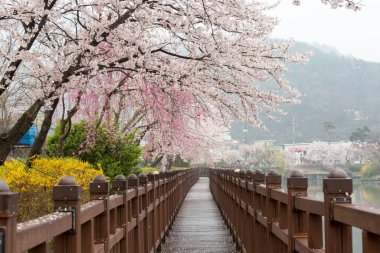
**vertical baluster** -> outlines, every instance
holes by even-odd
[[[45,242],[37,246],[32,249],[28,250],[28,253],[46,253],[50,252],[50,247],[49,243]]]
[[[140,227],[139,216],[140,206],[139,208],[140,203],[139,199],[138,192],[139,181],[136,175],[132,174],[131,173],[128,177],[127,181],[128,187],[129,189],[133,189],[135,192],[135,196],[132,200],[131,205],[131,213],[132,219],[135,219],[136,223],[136,225],[133,230],[132,234],[132,238],[133,238],[130,243],[131,244],[132,252],[135,253],[140,253],[140,239],[142,238],[139,238],[140,234]]]
[[[322,216],[317,215],[309,213],[308,218],[308,244],[309,248],[318,249],[322,249],[323,247],[323,235],[322,220]]]
[[[142,185],[144,189],[144,193],[142,197],[142,204],[141,209],[145,217],[142,222],[141,237],[143,241],[142,246],[142,252],[150,252],[150,238],[148,224],[148,208],[149,204],[148,183],[148,178],[145,174],[141,173],[139,176],[139,183],[141,187]]]
[[[253,233],[251,238],[252,242],[252,249],[254,253],[262,252],[262,250],[260,246],[262,242],[260,239],[260,232],[259,230],[261,225],[257,220],[257,213],[262,212],[261,200],[261,196],[257,193],[256,189],[258,185],[264,183],[265,179],[265,174],[260,170],[255,170],[252,176],[253,188],[253,200],[252,200],[254,212],[253,221],[253,227],[252,229]]]
[[[266,202],[266,206],[267,228],[267,253],[278,253],[277,244],[276,240],[277,240],[276,236],[272,234],[272,224],[275,220],[276,222],[277,214],[276,205],[276,201],[271,199],[271,193],[272,189],[280,189],[281,187],[281,177],[276,171],[272,170],[270,170],[270,171],[266,177]]]
[[[246,251],[249,253],[253,252],[252,245],[253,227],[254,225],[253,218],[250,213],[250,209],[251,210],[253,206],[252,200],[253,202],[253,194],[251,186],[252,187],[253,187],[252,178],[253,171],[249,170],[248,169],[245,175],[246,185],[245,183],[246,191],[246,215],[244,219],[245,219],[245,235],[246,235],[245,239],[245,243]]]
[[[120,253],[127,253],[128,243],[128,217],[127,210],[128,212],[127,203],[128,203],[127,198],[127,182],[126,178],[122,175],[117,175],[113,181],[112,184],[112,189],[114,193],[118,195],[122,195],[124,200],[123,201],[124,204],[120,207],[120,226],[125,229],[124,230],[124,237],[121,239],[120,244]]]
[[[287,208],[288,224],[288,248],[287,252],[291,253],[295,252],[294,243],[294,239],[297,237],[307,237],[306,231],[303,231],[302,225],[300,222],[303,218],[303,214],[295,209],[295,198],[299,196],[307,196],[308,181],[301,172],[297,171],[293,171],[290,176],[287,180],[288,196],[288,204]]]
[[[362,233],[363,247],[363,253],[378,253],[380,248],[380,235],[374,234],[370,232],[366,231],[363,231]]]
[[[156,244],[159,240],[158,235],[158,226],[157,228],[158,223],[158,219],[160,219],[160,218],[157,214],[156,202],[158,197],[157,191],[158,187],[157,179],[157,175],[153,173],[149,173],[148,175],[148,179],[151,184],[152,184],[151,197],[151,201],[153,208],[151,214],[150,213],[151,219],[150,227],[151,235],[151,241],[153,248],[153,252],[156,252]]]
[[[103,175],[96,175],[90,184],[90,200],[100,200],[104,201],[104,212],[95,218],[95,237],[96,243],[104,243],[104,252],[107,253],[111,250],[109,249],[110,245],[109,243],[110,237],[110,221],[109,198],[109,183]]]

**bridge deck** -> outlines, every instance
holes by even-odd
[[[232,239],[228,229],[224,222],[209,190],[209,178],[201,177],[197,183],[191,188],[186,197],[173,225],[172,229],[166,239],[166,243],[162,245],[161,253],[215,253],[219,252],[226,253],[237,253],[236,246]]]

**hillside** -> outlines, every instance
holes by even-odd
[[[280,122],[264,121],[269,132],[249,127],[246,138],[248,142],[259,139],[274,139],[279,144],[292,142],[293,136],[293,114],[294,116],[294,136],[295,142],[306,142],[314,140],[328,140],[328,135],[322,124],[327,121],[331,122],[337,127],[332,135],[332,140],[339,140],[348,139],[352,131],[366,124],[372,131],[380,131],[380,116],[378,111],[380,107],[380,63],[372,63],[340,55],[333,49],[326,47],[298,43],[292,48],[296,53],[313,50],[314,54],[306,66],[291,66],[294,71],[286,75],[292,86],[297,88],[304,95],[301,104],[283,107],[289,114],[282,116]],[[244,141],[243,129],[245,124],[241,122],[234,122],[231,131],[232,138]]]

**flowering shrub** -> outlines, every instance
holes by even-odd
[[[57,184],[59,179],[60,178],[66,175],[71,175],[76,179],[79,185],[81,185],[84,192],[84,201],[88,199],[88,187],[94,176],[98,174],[103,174],[102,170],[95,169],[92,165],[87,162],[83,162],[79,160],[71,158],[38,158],[33,161],[31,168],[28,168],[25,163],[15,160],[7,162],[2,166],[0,166],[0,177],[7,182],[13,192],[17,192],[20,193],[20,212],[19,221],[23,221],[38,217],[47,213],[51,212],[52,206],[51,198],[53,186]]]

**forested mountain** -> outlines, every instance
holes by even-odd
[[[348,139],[351,133],[357,128],[366,125],[373,131],[380,131],[380,63],[374,63],[340,55],[336,50],[328,47],[310,45],[302,43],[296,43],[292,49],[296,52],[313,51],[313,55],[307,65],[301,66],[290,66],[294,70],[286,75],[292,86],[298,89],[303,95],[301,104],[283,107],[287,115],[281,116],[279,122],[265,121],[268,131],[247,127],[248,131],[246,135],[247,142],[260,139],[269,139],[276,140],[277,144],[293,142],[293,114],[294,116],[294,136],[295,142],[308,142],[314,140],[328,140],[328,134],[324,127],[324,122],[330,122],[336,127],[331,136],[332,140],[343,140]],[[234,139],[245,141],[243,130],[245,124],[241,122],[234,122],[230,133]]]

